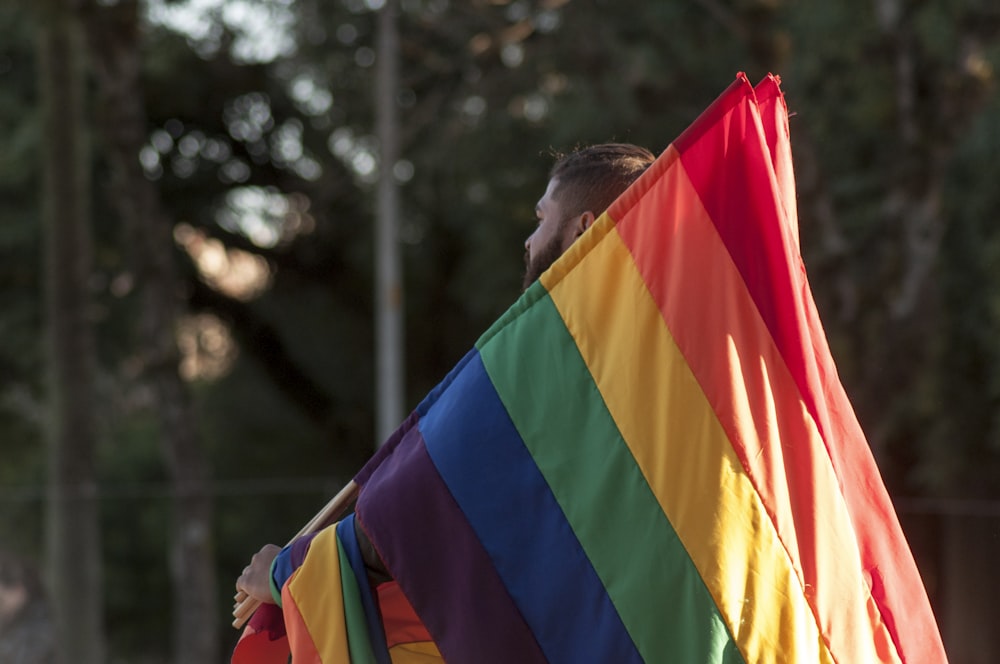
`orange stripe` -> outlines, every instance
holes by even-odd
[[[310,634],[304,617],[292,597],[288,592],[288,583],[282,588],[282,606],[290,651],[294,657],[307,661],[320,661],[319,654]],[[296,570],[289,579],[290,582],[300,571]]]
[[[326,528],[314,538],[304,562],[286,582],[282,589],[282,603],[293,660],[333,664],[350,662],[340,570],[340,563],[335,528]]]
[[[391,581],[380,584],[376,589],[379,607],[383,622],[390,658],[393,664],[431,664],[440,663],[444,661],[426,628],[420,620],[412,606],[401,590],[397,582]]]
[[[387,646],[391,648],[399,644],[427,641],[433,641],[430,635],[396,581],[390,581],[380,584],[376,589],[379,608],[383,622]]]

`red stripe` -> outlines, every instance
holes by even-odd
[[[872,596],[899,654],[908,662],[944,660],[943,648],[920,578],[864,438],[837,375],[816,311],[797,249],[797,239],[792,219],[779,204],[794,205],[794,192],[779,191],[770,175],[771,161],[784,153],[790,158],[790,147],[779,142],[787,139],[787,133],[774,132],[778,145],[759,145],[753,150],[734,149],[747,140],[761,142],[750,102],[754,93],[742,75],[670,148],[681,152],[667,155],[608,211],[613,218],[621,220],[676,158],[680,158],[710,218],[736,266],[763,321],[772,336],[801,398],[817,427],[843,492]],[[796,477],[808,478],[813,459],[796,445],[783,449],[793,499],[809,506],[809,485],[796,483]],[[796,538],[800,544],[817,541],[815,527],[796,518]],[[808,584],[816,551],[799,547]],[[781,220],[785,223],[749,224],[748,210],[759,219]],[[707,288],[694,304],[703,308],[714,296]],[[773,105],[779,93],[775,88],[762,90]],[[641,254],[645,249],[633,238],[632,252]],[[653,271],[670,262],[661,256]],[[743,460],[748,469],[753,466],[744,451]],[[702,272],[701,279],[710,281],[713,275]],[[665,311],[669,299],[659,299]],[[881,619],[872,614],[873,625]]]
[[[235,647],[230,664],[287,664],[290,653],[290,648],[286,634],[281,609],[273,604],[262,604],[254,613]]]
[[[756,95],[766,141],[777,180],[781,203],[789,231],[793,237],[794,247],[799,247],[796,192],[789,133],[787,108],[779,86],[779,78],[770,74],[753,89]]]
[[[752,132],[754,119],[750,105],[736,106],[745,98],[754,96],[747,83],[738,81],[729,91],[732,111],[723,123],[725,132],[695,134],[688,132],[678,144],[684,167],[740,272],[789,369],[804,402],[819,429],[848,507],[870,590],[898,651],[905,662],[940,662],[946,656],[920,576],[863,433],[840,382],[811,293],[799,252],[795,226],[778,203],[790,193],[775,190],[773,181],[765,181],[768,165],[763,159],[769,152],[753,150],[745,159],[711,160],[708,156]],[[758,226],[745,223],[745,211],[750,207],[762,218],[782,219],[783,223]],[[776,131],[775,139],[787,141],[787,135]],[[787,148],[775,145],[772,154]]]

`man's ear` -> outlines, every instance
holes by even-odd
[[[576,238],[581,235],[593,224],[596,219],[592,211],[585,211],[580,217],[577,223],[576,234]]]

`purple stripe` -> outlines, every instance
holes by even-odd
[[[292,566],[296,569],[302,565],[304,561],[313,540],[318,533],[311,533],[296,539],[290,546],[290,561]]]
[[[474,349],[469,351],[449,373],[424,399],[417,407],[390,436],[355,476],[354,480],[358,486],[364,486],[372,475],[379,467],[394,451],[410,430],[428,410],[472,358],[479,355]]]
[[[357,510],[375,547],[428,630],[446,661],[463,662],[546,662],[534,637],[503,584],[484,549],[442,480],[429,456],[423,439],[417,427],[412,427],[395,450],[369,480],[361,494]]]
[[[419,419],[418,411],[413,411],[393,433],[389,437],[356,475],[353,479],[358,486],[363,486],[374,472],[395,449],[403,438],[408,430],[414,426]]]

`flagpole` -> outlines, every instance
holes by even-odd
[[[345,511],[347,507],[357,496],[359,487],[355,481],[351,480],[290,540],[289,544],[300,537],[315,532],[332,523]],[[241,591],[234,597],[235,603],[233,612],[234,620],[232,624],[234,628],[240,629],[259,606],[261,602]]]

